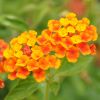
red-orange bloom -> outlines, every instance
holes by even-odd
[[[49,20],[48,24],[49,30],[53,31],[57,31],[61,26],[60,27],[60,22],[57,20]]]
[[[14,58],[12,59],[7,59],[4,64],[4,70],[7,72],[14,72],[16,69],[17,68],[15,64],[16,64],[16,59]]]
[[[45,71],[41,69],[39,69],[35,71],[34,70],[33,75],[34,77],[37,82],[40,82],[45,81],[46,78]]]
[[[86,43],[81,43],[77,45],[83,55],[87,55],[91,53],[89,45]]]
[[[52,48],[51,44],[49,43],[46,44],[42,46],[41,47],[42,50],[44,54],[49,54],[51,52]]]
[[[57,45],[55,49],[56,55],[57,57],[62,58],[65,56],[66,49],[61,45]]]
[[[70,50],[67,50],[66,55],[67,58],[69,62],[76,62],[79,56],[79,49],[77,47],[73,46],[68,49]]]
[[[90,45],[91,55],[95,55],[96,53],[96,46],[93,44]]]
[[[8,75],[8,79],[13,80],[15,80],[17,78],[16,73],[17,72],[13,72],[9,74]]]
[[[17,77],[22,79],[26,79],[29,74],[29,72],[26,68],[22,67],[20,67],[17,71],[16,75]]]
[[[49,66],[52,68],[58,69],[60,67],[61,63],[60,58],[59,60],[56,56],[52,55],[51,55],[47,56],[47,57],[49,64]]]
[[[25,45],[25,47],[24,45],[22,49],[23,53],[24,54],[28,56],[30,56],[32,52],[29,46],[27,45]]]

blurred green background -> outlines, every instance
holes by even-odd
[[[92,62],[88,64],[81,60],[75,65],[78,69],[81,65],[85,67],[78,75],[68,75],[60,78],[60,82],[55,82],[55,84],[51,85],[51,90],[50,100],[100,100],[100,0],[0,0],[0,38],[1,38],[8,42],[14,37],[18,35],[25,30],[34,29],[40,34],[43,29],[47,28],[47,24],[48,20],[53,19],[57,19],[63,16],[69,12],[73,12],[77,13],[79,19],[83,17],[87,17],[91,20],[91,24],[96,25],[99,37],[97,41],[95,43],[97,47],[97,55],[93,58]],[[35,84],[31,86],[32,82],[31,80],[25,81],[21,83],[18,85],[19,80],[17,80],[13,82],[11,82],[6,79],[6,86],[5,88],[0,90],[0,100],[41,100],[42,95],[41,91],[32,91],[33,88],[36,88],[37,84]],[[19,88],[18,87],[24,86],[23,85],[23,84],[27,87]],[[69,67],[73,67],[72,65],[68,65]],[[22,94],[22,98],[20,98],[20,94]],[[11,97],[7,98],[8,95],[12,96]],[[28,85],[32,87],[28,88]],[[4,77],[3,75],[0,77]],[[13,99],[13,95],[15,96]],[[72,74],[74,71],[73,69]],[[30,94],[27,93],[30,92]],[[23,96],[26,95],[28,96]]]

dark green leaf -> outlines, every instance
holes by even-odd
[[[20,80],[18,84],[19,85],[14,85],[16,86],[12,85],[15,87],[11,88],[11,89],[8,94],[5,98],[5,100],[19,100],[25,98],[29,96],[34,92],[37,90],[38,86],[33,79],[33,77],[29,77],[28,79],[24,80]],[[16,82],[14,83],[16,84]]]

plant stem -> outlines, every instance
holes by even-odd
[[[44,100],[49,100],[49,83],[50,82],[46,81],[45,89]]]

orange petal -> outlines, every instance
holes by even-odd
[[[59,45],[57,45],[55,49],[56,55],[58,58],[63,58],[65,55],[66,50],[63,46]]]
[[[90,45],[91,55],[95,55],[96,53],[96,48],[95,44],[92,44]]]
[[[53,31],[57,31],[60,27],[60,22],[57,20],[49,20],[48,24],[49,30]]]
[[[81,43],[77,45],[83,55],[87,55],[91,53],[89,45],[86,43]]]
[[[49,64],[48,60],[44,57],[45,58],[41,58],[40,57],[39,62],[38,64],[40,68],[44,70],[48,70],[49,66]]]
[[[52,49],[52,47],[50,43],[46,44],[42,46],[41,47],[42,50],[44,54],[46,54],[50,53],[50,52]]]
[[[17,76],[18,78],[25,79],[26,79],[29,74],[29,72],[26,68],[22,67],[20,67],[17,71],[16,77]]]
[[[34,70],[33,75],[36,81],[40,83],[41,82],[45,81],[46,78],[45,71],[41,69],[39,69],[35,71]]]
[[[16,73],[17,72],[13,72],[9,74],[8,75],[8,79],[13,80],[15,80],[17,78]]]
[[[27,67],[28,71],[32,71],[38,69],[39,67],[38,68],[37,63],[34,59],[30,59],[28,62]]]
[[[73,46],[74,47],[72,47],[66,52],[66,56],[69,62],[74,62],[72,63],[76,62],[79,56],[79,52],[78,48]]]

